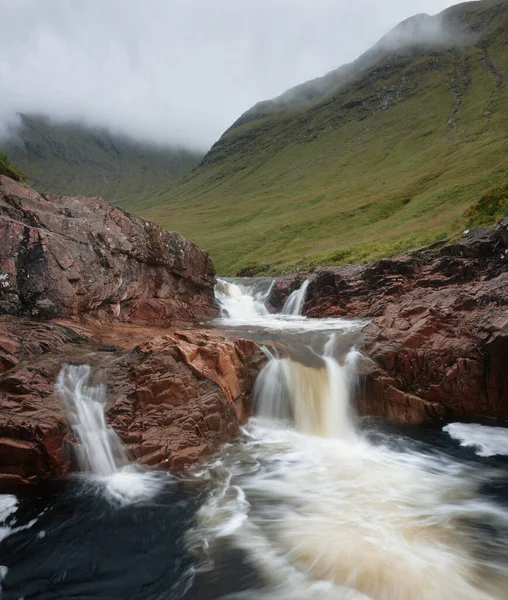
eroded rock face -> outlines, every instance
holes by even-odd
[[[304,313],[314,317],[371,317],[372,321],[364,330],[363,350],[375,361],[377,368],[367,379],[363,397],[358,401],[361,414],[387,417],[399,421],[418,423],[442,419],[485,419],[508,420],[508,297],[508,255],[504,238],[505,226],[502,222],[496,231],[472,230],[457,244],[443,248],[439,253],[425,251],[380,261],[371,265],[321,268],[312,274],[299,274],[297,279],[302,280],[308,275],[310,279]],[[295,286],[295,276],[277,280],[271,299],[274,306],[279,306]]]
[[[167,466],[173,470],[178,470],[195,462],[214,451],[220,443],[234,439],[239,433],[239,425],[244,422],[248,411],[249,396],[258,370],[263,357],[254,343],[246,340],[233,340],[218,331],[197,331],[189,330],[176,332],[153,339],[137,347],[109,369],[109,382],[110,396],[108,417],[113,427],[125,442],[130,453],[139,463],[154,466]]]
[[[163,330],[154,338],[152,329],[146,332],[147,341],[130,348],[128,327],[107,332],[119,345],[115,348],[97,346],[84,333],[83,325],[79,334],[56,324],[40,324],[26,320],[5,318],[0,327],[9,332],[15,326],[36,341],[30,346],[32,353],[28,354],[20,346],[9,353],[12,366],[0,374],[0,481],[9,484],[37,482],[63,475],[75,469],[72,449],[75,442],[62,401],[54,392],[56,378],[63,362],[90,363],[95,373],[102,371],[108,385],[107,420],[125,442],[130,457],[141,464],[178,470],[188,466],[213,452],[220,443],[234,439],[249,410],[249,395],[257,373],[264,358],[254,343],[246,340],[234,340],[221,332],[207,329]]]
[[[71,466],[69,454],[64,443],[69,430],[68,423],[60,402],[54,395],[54,385],[60,364],[59,360],[53,355],[21,363],[0,375],[0,484],[11,485],[53,478],[69,472]]]
[[[177,233],[165,231],[158,226],[136,217],[98,198],[78,198],[42,195],[13,180],[0,176],[0,313],[42,319],[77,316],[84,313],[93,315],[103,320],[166,324],[171,320],[185,321],[217,315],[213,293],[215,271],[209,255]]]

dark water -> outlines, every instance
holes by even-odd
[[[50,487],[29,491],[18,497],[19,508],[7,523],[12,527],[19,528],[0,543],[0,563],[9,569],[2,585],[2,600],[100,599],[151,600],[173,599],[212,600],[233,593],[261,587],[262,578],[239,551],[226,547],[217,555],[212,568],[202,569],[197,559],[186,549],[185,534],[193,527],[195,514],[213,487],[213,482],[170,481],[151,502],[120,506],[113,504],[96,488],[84,485],[79,479],[70,479]],[[396,451],[407,449],[422,453],[448,454],[458,461],[482,466],[500,475],[480,491],[500,505],[508,506],[508,457],[498,456],[481,459],[473,449],[462,448],[439,428],[395,428],[376,423],[365,423],[364,432],[372,443],[391,446]]]
[[[20,528],[0,543],[0,564],[8,568],[0,596],[2,600],[99,599],[190,599],[203,600],[246,589],[258,582],[256,575],[237,552],[226,553],[221,558],[217,571],[203,574],[196,573],[196,562],[185,548],[184,535],[193,525],[193,516],[206,496],[206,487],[176,481],[165,486],[153,501],[125,506],[114,505],[99,491],[74,479],[49,487],[35,490],[18,497],[19,507],[14,516],[13,528]]]

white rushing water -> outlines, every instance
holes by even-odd
[[[263,285],[263,281],[249,286],[243,285],[240,283],[233,283],[226,280],[218,279],[215,291],[215,294],[221,306],[223,317],[227,319],[235,320],[241,322],[249,322],[256,321],[263,317],[268,316],[268,311],[265,305],[265,302],[271,290],[271,285]]]
[[[16,496],[9,494],[0,494],[0,542],[12,532],[10,521],[11,516],[17,511],[18,503]]]
[[[508,428],[484,426],[479,424],[451,423],[443,428],[452,438],[460,442],[461,446],[473,448],[479,456],[486,457],[501,455],[508,455]]]
[[[345,439],[321,437],[303,434],[291,428],[255,419],[248,428],[243,443],[229,448],[206,468],[206,476],[218,481],[211,496],[198,513],[197,528],[189,535],[189,544],[210,561],[227,546],[243,551],[248,559],[262,574],[266,587],[238,597],[244,598],[303,599],[311,598],[393,600],[502,600],[508,597],[505,537],[508,532],[508,510],[477,494],[478,488],[489,479],[489,474],[446,458],[410,452],[396,452],[386,447],[372,445],[359,435]],[[495,533],[485,536],[477,523]]]
[[[286,332],[290,333],[330,331],[337,330],[347,331],[356,330],[367,322],[366,320],[352,320],[336,318],[318,319],[309,319],[301,314],[309,281],[305,281],[300,288],[291,293],[287,299],[280,313],[271,313],[266,306],[266,302],[269,296],[273,284],[273,280],[266,278],[249,283],[242,279],[229,281],[218,278],[215,294],[221,308],[221,318],[216,320],[217,324],[228,327],[253,328],[260,328],[266,331]]]
[[[343,365],[330,356],[324,356],[322,366],[305,366],[289,358],[280,358],[272,354],[267,364],[258,377],[253,395],[253,403],[256,409],[256,414],[267,419],[292,419],[297,430],[301,432],[326,437],[340,437],[347,439],[353,436],[352,419],[350,415],[349,394],[353,376],[352,368],[357,351],[353,350],[346,355]]]
[[[18,498],[12,494],[0,494],[0,542],[12,535],[23,530],[32,528],[38,520],[34,519],[23,525],[18,525],[15,516],[19,506]],[[0,565],[0,599],[2,596],[2,583],[7,576],[9,570],[7,566],[3,565]]]
[[[282,309],[282,314],[297,316],[301,315],[309,281],[305,280],[301,287],[290,294],[287,299]]]
[[[163,476],[159,473],[147,472],[129,464],[123,443],[117,435],[106,423],[105,410],[107,389],[104,382],[92,384],[92,368],[88,365],[77,365],[63,364],[56,385],[56,392],[63,400],[68,410],[69,419],[77,441],[77,457],[81,471],[89,473],[93,481],[101,484],[111,498],[123,504],[152,498],[160,489],[163,484]]]
[[[65,364],[60,371],[56,386],[57,392],[64,401],[69,411],[69,418],[78,442],[78,459],[81,470],[90,472],[96,475],[106,477],[114,474],[118,471],[117,464],[125,464],[127,459],[122,442],[113,430],[107,426],[105,417],[106,387],[104,383],[90,386],[91,369],[89,365],[73,365]]]
[[[506,600],[508,593],[507,541],[508,537],[508,507],[479,492],[496,478],[488,469],[461,462],[437,451],[432,454],[416,451],[412,445],[395,451],[390,443],[374,445],[356,428],[351,403],[359,354],[352,348],[336,357],[337,340],[346,328],[338,328],[334,333],[323,336],[318,358],[306,363],[267,349],[268,361],[258,378],[254,396],[257,418],[251,420],[240,442],[226,446],[220,454],[193,474],[195,478],[213,481],[211,495],[198,512],[195,529],[188,533],[188,545],[202,560],[201,569],[213,569],[214,561],[227,549],[239,550],[263,578],[259,588],[233,596],[240,599],[326,600]],[[284,329],[284,315],[267,315],[267,321],[280,320],[280,329]],[[486,449],[484,434],[481,448],[476,434],[475,447]],[[310,330],[314,322],[308,318],[308,327],[298,331]],[[228,313],[233,322],[238,314]]]

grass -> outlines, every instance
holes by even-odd
[[[17,181],[23,182],[26,179],[23,173],[16,167],[11,163],[7,153],[0,151],[0,174],[11,178]]]
[[[468,209],[464,215],[467,219],[466,223],[468,227],[476,227],[489,225],[502,219],[508,215],[508,185],[503,185],[490,190],[481,197],[479,201]]]

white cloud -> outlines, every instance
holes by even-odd
[[[60,120],[80,120],[137,138],[163,144],[177,144],[203,149],[209,147],[236,118],[258,101],[274,97],[293,86],[321,75],[357,57],[403,19],[421,12],[433,14],[457,2],[442,0],[394,0],[390,2],[369,0],[272,0],[73,0],[0,0],[0,21],[3,25],[0,40],[0,132],[13,122],[17,112],[42,113]]]

